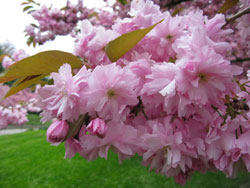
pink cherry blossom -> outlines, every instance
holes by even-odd
[[[48,129],[46,134],[47,136],[47,141],[51,143],[53,145],[57,145],[61,143],[65,138],[67,135],[69,127],[68,123],[65,121],[54,120],[53,122]]]
[[[49,86],[49,85],[39,89],[38,94],[40,99],[39,100],[43,103],[40,103],[42,108],[44,109],[43,113],[43,117],[42,121],[46,121],[53,118],[58,117],[62,118],[62,120],[73,120],[78,118],[80,110],[80,104],[78,101],[80,97],[79,91],[84,87],[88,86],[85,80],[89,73],[84,66],[75,76],[72,76],[70,64],[65,64],[60,68],[58,73],[52,73],[52,77],[54,81],[54,85]],[[78,78],[81,77],[82,79]]]
[[[107,131],[107,127],[105,123],[102,119],[97,118],[93,120],[88,124],[87,129],[88,132],[94,135],[97,135],[102,137],[105,136],[105,135]]]
[[[100,117],[107,119],[112,118],[119,118],[127,105],[134,105],[138,103],[137,94],[135,90],[138,83],[138,80],[132,72],[128,69],[124,69],[114,64],[103,66],[97,66],[93,71],[88,81],[89,86],[89,90],[88,95],[91,96],[88,101],[87,105],[89,109],[98,113]]]

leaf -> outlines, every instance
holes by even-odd
[[[53,50],[52,51],[48,51],[42,52],[32,56],[26,58],[22,60],[17,62],[9,67],[9,68],[5,73],[4,77],[14,77],[19,78],[23,76],[28,76],[37,75],[48,74],[52,72],[57,72],[57,71],[63,64],[67,63],[71,65],[72,69],[81,68],[82,64],[80,60],[75,56],[70,53],[61,51]]]
[[[34,37],[29,37],[27,41],[27,45],[29,46],[33,43],[34,39]]]
[[[32,6],[27,6],[23,8],[23,12],[24,12],[34,7]]]
[[[9,67],[4,73],[4,74],[0,76],[0,83],[7,82],[9,81],[18,79],[10,90],[6,96],[9,96],[31,85],[35,84],[42,78],[43,78],[48,75],[52,72],[57,72],[60,67],[64,64],[67,63],[71,65],[72,69],[81,68],[82,64],[80,60],[75,56],[69,53],[60,51],[45,51],[29,57],[17,62]]]
[[[240,0],[225,0],[224,4],[223,5],[219,10],[218,13],[224,13],[228,10],[235,6],[239,1]]]
[[[85,121],[85,120],[88,115],[86,113],[85,115],[81,115],[78,120],[73,122],[74,123],[68,122],[69,126],[70,124],[69,129],[67,135],[64,140],[64,141],[72,137],[76,136],[79,132],[82,126]]]
[[[106,45],[105,50],[106,53],[109,59],[113,62],[117,61],[120,58],[124,55],[135,46],[138,42],[144,38],[146,34],[147,34],[157,25],[163,21],[162,19],[161,21],[151,26],[144,29],[140,29],[126,33],[111,41]]]
[[[65,11],[69,9],[66,5],[65,7],[64,7],[59,10],[64,11]]]
[[[33,3],[39,6],[41,4],[39,3],[38,3],[32,0],[27,0],[28,2]]]
[[[39,28],[37,25],[32,23],[33,24],[29,24],[32,26],[36,28]]]
[[[4,97],[5,98],[6,98],[26,88],[36,83],[40,82],[40,78],[41,79],[47,75],[36,75],[38,76],[26,77],[20,80],[23,80],[18,84],[15,83],[19,81],[19,80],[16,81],[13,86],[12,86]]]
[[[16,79],[16,77],[5,77],[4,74],[1,74],[0,77],[0,83],[8,82]]]
[[[31,2],[25,2],[21,3],[21,5],[31,4],[29,3]]]
[[[185,8],[181,7],[176,9],[172,12],[172,15],[173,17],[177,15],[183,11],[184,9]]]
[[[29,14],[35,11],[36,10],[31,10],[26,13]]]
[[[119,1],[122,5],[126,5],[127,3],[127,1],[125,0],[119,0]]]

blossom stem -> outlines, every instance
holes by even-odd
[[[240,128],[240,133],[243,134],[242,128],[241,124],[239,128]]]
[[[235,133],[236,139],[238,139],[238,133],[236,128]]]
[[[149,119],[144,110],[143,108],[142,111],[142,112],[144,116],[148,121]]]
[[[212,108],[219,114],[220,118],[221,116],[224,120],[225,117],[219,112],[218,108],[213,105],[212,104]]]

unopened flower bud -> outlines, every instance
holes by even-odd
[[[88,124],[87,129],[87,131],[92,134],[95,135],[102,137],[105,136],[107,130],[107,126],[105,122],[104,121],[104,120],[97,118],[93,120]]]
[[[65,138],[67,135],[69,127],[68,123],[65,121],[55,120],[48,129],[47,132],[47,141],[51,143],[53,145],[57,145],[61,143]]]

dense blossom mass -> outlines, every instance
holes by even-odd
[[[32,92],[30,89],[26,89],[12,96],[5,99],[3,98],[7,93],[10,88],[9,86],[0,84],[0,129],[6,128],[9,125],[22,125],[28,122],[27,113],[30,112],[40,112],[41,108],[35,105],[37,101],[36,97],[36,93]]]
[[[33,43],[33,44],[37,44],[41,45],[50,40],[54,40],[57,35],[66,35],[70,34],[74,37],[78,31],[77,26],[78,22],[85,19],[89,19],[93,24],[98,25],[100,24],[106,27],[110,27],[112,25],[113,21],[117,19],[117,15],[108,11],[102,10],[95,11],[94,9],[89,9],[85,7],[82,0],[78,0],[77,4],[72,4],[69,0],[64,7],[60,9],[48,7],[44,5],[39,9],[31,12],[32,17],[37,21],[37,23],[26,26],[25,31],[29,37],[27,42],[29,45]]]
[[[87,19],[94,25],[100,25],[110,29],[115,22],[125,21],[121,18],[131,18],[133,15],[133,7],[130,11],[130,6],[133,1],[132,0],[118,1],[111,3],[107,0],[106,1],[105,11],[104,8],[98,9],[91,9],[87,8],[82,0],[78,0],[77,4],[72,4],[68,0],[64,8],[59,9],[51,7],[41,6],[41,8],[33,11],[30,11],[32,16],[36,22],[26,27],[26,31],[28,38],[27,44],[43,44],[47,41],[55,39],[57,35],[66,35],[71,34],[72,37],[76,37],[79,30],[79,24],[82,20]],[[249,58],[250,46],[246,41],[249,41],[250,18],[249,13],[237,19],[237,22],[230,22],[227,27],[233,28],[234,32],[225,39],[232,46],[232,50],[227,54],[227,58],[231,60],[235,63],[239,63],[246,69],[250,69],[250,62]],[[153,0],[151,1],[159,5],[162,10],[168,10],[173,15],[179,14],[181,16],[193,11],[202,10],[204,15],[210,18],[214,17],[215,13],[221,11],[221,8],[225,2],[220,0],[159,0]],[[228,4],[231,4],[238,3],[227,11],[223,11],[227,18],[228,18],[242,10],[249,7],[249,0],[240,0],[239,2],[235,1],[228,1]],[[126,32],[126,28],[123,27],[121,32]],[[139,1],[138,6],[144,7]],[[142,15],[146,16],[145,11]]]
[[[191,10],[182,15],[171,16],[168,11],[163,12],[151,1],[140,0],[131,2],[130,18],[125,18],[115,23],[110,30],[100,26],[93,26],[90,21],[84,19],[75,47],[75,55],[80,56],[87,66],[83,66],[79,71],[71,70],[70,64],[65,64],[60,68],[58,73],[52,73],[53,85],[48,85],[38,89],[39,104],[42,109],[43,121],[57,119],[48,130],[47,138],[53,145],[65,141],[66,157],[72,157],[77,153],[89,160],[93,160],[98,157],[107,158],[110,149],[117,153],[120,161],[130,158],[136,154],[142,156],[144,165],[157,172],[174,177],[177,183],[184,185],[188,177],[195,171],[203,172],[216,169],[223,172],[230,177],[236,176],[239,170],[250,171],[250,146],[249,142],[250,130],[250,86],[250,70],[244,76],[242,67],[230,63],[228,56],[233,50],[226,38],[232,34],[234,30],[222,28],[226,23],[224,14],[217,14],[212,17],[205,16],[201,10]],[[107,43],[117,37],[127,32],[147,27],[163,20],[130,51],[116,62],[112,63],[106,55],[104,49]],[[77,131],[71,138],[64,132],[70,131],[72,126]],[[249,32],[245,32],[243,36],[248,38]],[[246,27],[239,22],[238,27]]]

